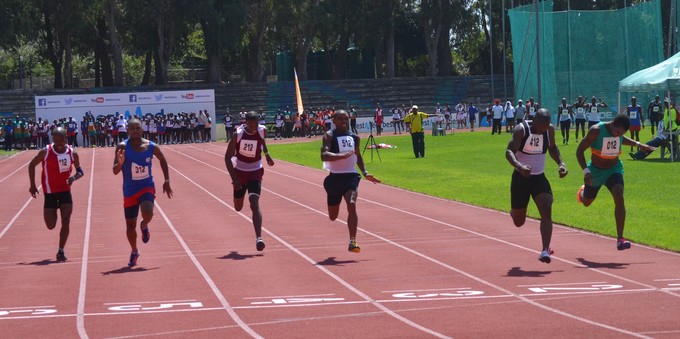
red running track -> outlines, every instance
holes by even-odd
[[[0,207],[0,327],[2,337],[99,338],[160,337],[245,337],[298,338],[351,337],[389,338],[400,337],[580,337],[617,338],[622,336],[663,338],[680,337],[680,254],[635,245],[630,251],[616,251],[615,240],[557,225],[552,242],[557,252],[550,265],[537,261],[540,237],[535,219],[515,229],[508,214],[418,194],[387,186],[361,182],[358,209],[360,254],[347,252],[346,212],[335,222],[328,221],[322,181],[327,173],[280,161],[265,170],[262,198],[266,251],[257,253],[248,207],[240,214],[232,209],[230,180],[223,165],[224,143],[162,147],[171,167],[171,182],[176,195],[172,200],[158,193],[150,243],[142,245],[138,268],[126,268],[129,253],[122,211],[121,177],[112,175],[113,149],[78,149],[86,176],[74,185],[74,209],[66,263],[54,262],[59,230],[47,231],[42,221],[42,197],[31,199],[27,191],[26,164],[36,152],[30,151],[0,161],[0,183],[5,200]],[[161,177],[160,166],[155,166],[157,181]]]

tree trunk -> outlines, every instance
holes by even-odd
[[[101,18],[98,22],[98,37],[97,41],[96,48],[98,52],[101,69],[101,86],[106,87],[113,86],[113,71],[111,67],[111,62],[108,50],[105,42],[107,33],[105,18]]]
[[[156,85],[166,85],[168,82],[168,78],[167,59],[170,59],[166,54],[166,46],[164,30],[163,23],[164,25],[163,17],[160,13],[157,18],[157,29],[158,45],[157,52],[155,56]]]
[[[101,73],[100,75],[101,70],[100,63],[101,65],[100,55],[99,42],[97,42],[95,47],[94,50],[94,72],[95,78],[94,83],[94,87],[101,87]]]
[[[438,57],[437,53],[440,36],[442,29],[442,17],[440,12],[441,8],[441,0],[432,0],[430,4],[431,8],[425,13],[424,22],[424,31],[426,47],[428,53],[429,75],[432,76],[437,76],[438,72]]]
[[[72,66],[72,55],[71,38],[71,34],[66,34],[63,39],[64,53],[63,73],[64,75],[64,88],[74,88]]]
[[[247,81],[251,81],[258,82],[263,80],[264,74],[264,66],[261,53],[264,47],[264,39],[266,27],[266,20],[261,18],[257,25],[256,38],[251,42],[246,51],[247,58],[246,62],[247,68]]]
[[[63,50],[60,46],[58,53],[55,53],[55,41],[52,30],[51,17],[47,12],[43,12],[44,16],[45,38],[45,42],[47,51],[47,56],[53,68],[54,76],[54,88],[56,89],[63,88],[62,69],[62,62]]]
[[[211,83],[218,83],[221,81],[222,61],[220,55],[214,53],[207,50],[208,61],[207,59],[207,69],[206,82]]]
[[[154,55],[152,51],[148,51],[145,55],[145,64],[144,73],[140,84],[141,86],[145,86],[149,85],[150,81],[151,73],[152,60],[153,56]]]
[[[117,37],[117,30],[115,22],[116,5],[117,1],[115,0],[107,0],[105,13],[107,18],[108,28],[112,54],[114,63],[114,86],[123,86],[123,72],[122,49],[119,41]]]
[[[453,73],[453,62],[451,52],[450,32],[452,27],[451,10],[451,6],[449,0],[444,0],[442,3],[442,29],[438,46],[439,76],[451,76]]]
[[[395,13],[399,4],[398,0],[391,0],[389,6],[390,6],[389,17],[387,21],[387,25],[385,35],[385,62],[386,66],[385,75],[386,78],[392,78],[396,76],[395,67],[395,61],[396,63],[395,54]]]

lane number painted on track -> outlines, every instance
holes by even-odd
[[[346,300],[343,298],[276,298],[267,301],[255,302],[251,302],[251,305],[273,305],[294,304],[318,303],[335,302],[341,302]]]
[[[569,292],[578,292],[597,291],[601,291],[621,289],[624,286],[613,284],[595,284],[585,287],[569,287],[565,286],[535,287],[529,288],[530,291],[537,293],[545,293],[553,291],[558,292],[558,291]]]
[[[28,308],[24,309],[0,309],[0,316],[15,315],[28,315],[35,316],[51,314],[58,312],[56,309],[42,308],[36,308],[34,309]]]
[[[409,299],[424,298],[436,298],[440,297],[444,298],[451,297],[459,297],[476,296],[484,294],[484,291],[468,290],[462,290],[458,291],[437,293],[422,293],[406,292],[393,294],[392,297],[397,298],[405,298]]]
[[[122,305],[117,306],[109,307],[109,310],[114,311],[146,311],[163,310],[179,308],[202,308],[203,304],[200,302],[179,302],[177,303],[161,303],[157,305],[151,306],[143,306],[138,304]]]

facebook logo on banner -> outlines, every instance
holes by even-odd
[[[46,99],[42,98],[43,99],[38,99],[38,106],[46,106]]]
[[[135,94],[130,94],[129,97],[129,102],[137,102],[137,95]]]

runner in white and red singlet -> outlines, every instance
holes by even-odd
[[[59,126],[52,133],[53,143],[40,150],[38,154],[32,159],[28,166],[30,185],[29,192],[35,198],[39,192],[35,182],[35,167],[40,163],[42,168],[41,182],[43,191],[45,195],[44,210],[44,220],[47,228],[51,230],[55,228],[57,220],[57,209],[61,215],[61,227],[59,241],[59,247],[56,257],[57,261],[67,261],[64,250],[70,231],[70,219],[73,209],[70,185],[85,174],[80,166],[78,155],[67,142],[67,131]],[[71,176],[73,166],[77,169],[75,175]]]

